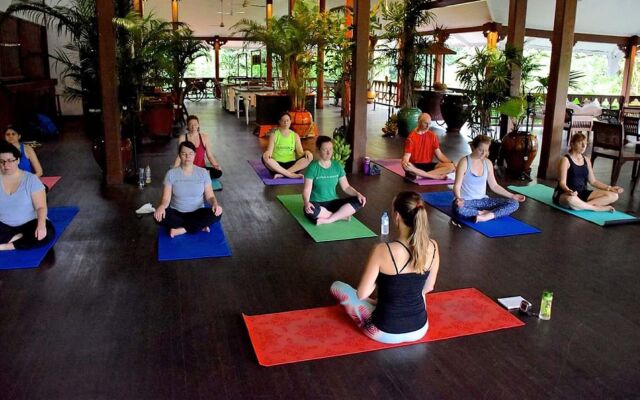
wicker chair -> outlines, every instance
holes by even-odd
[[[633,161],[632,176],[633,185],[631,190],[634,190],[640,176],[640,153],[635,151],[636,146],[625,146],[624,139],[624,132],[622,124],[609,124],[599,121],[595,121],[592,128],[594,133],[593,148],[591,156],[591,161],[594,165],[597,157],[609,158],[613,160],[611,180],[611,185],[615,185],[619,176],[622,165],[627,161]]]

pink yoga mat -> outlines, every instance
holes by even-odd
[[[401,159],[384,159],[372,161],[373,162],[398,175],[404,178],[405,176],[405,172],[401,165]],[[442,185],[453,184],[455,181],[450,179],[440,180],[421,178],[415,179],[407,179],[416,184],[421,186],[430,185]]]
[[[50,190],[61,178],[60,176],[44,176],[40,177],[41,182]]]
[[[243,315],[259,364],[269,366],[347,355],[452,338],[523,326],[523,322],[475,288],[468,288],[442,292],[427,294],[427,307],[429,322],[429,329],[425,337],[419,341],[394,345],[380,343],[366,337],[356,326],[340,305],[253,316]]]

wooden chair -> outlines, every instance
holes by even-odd
[[[593,165],[597,157],[609,158],[613,160],[611,180],[611,185],[615,185],[619,176],[622,165],[627,161],[633,161],[632,176],[633,185],[631,190],[634,190],[640,176],[640,152],[636,152],[636,146],[625,146],[624,139],[624,130],[622,124],[609,124],[599,121],[595,121],[592,128],[594,133],[593,148],[591,156],[591,161]]]
[[[568,130],[567,139],[567,145],[569,145],[570,140],[573,134],[577,132],[585,132],[588,139],[590,131],[591,133],[594,117],[590,115],[571,115],[568,127],[564,128]]]
[[[596,118],[600,121],[615,124],[615,123],[619,123],[620,119],[620,110],[602,109],[602,113]]]
[[[634,136],[636,142],[640,139],[640,132],[639,128],[640,124],[640,118],[631,116],[623,116],[623,121],[624,133],[625,141],[627,136]]]

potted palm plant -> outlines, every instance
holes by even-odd
[[[292,129],[305,137],[312,122],[310,113],[305,110],[308,77],[313,67],[322,68],[317,61],[315,49],[319,46],[338,41],[343,30],[344,24],[341,17],[334,13],[320,12],[318,7],[309,0],[298,0],[295,4],[292,14],[270,19],[264,25],[248,19],[241,20],[232,28],[238,33],[245,37],[248,41],[262,43],[270,50],[281,69],[282,75],[287,85],[287,91],[290,101],[290,109],[292,113]]]
[[[380,37],[396,44],[392,47],[387,47],[383,50],[391,57],[398,61],[399,90],[399,104],[401,108],[398,114],[398,123],[399,133],[403,136],[407,136],[409,132],[417,127],[417,121],[421,111],[416,107],[417,101],[413,87],[417,70],[421,67],[421,59],[420,54],[426,54],[430,44],[430,38],[419,35],[417,30],[419,26],[429,25],[435,21],[435,15],[429,10],[438,2],[434,0],[405,0],[389,3],[382,7],[382,17],[386,22],[382,36]]]

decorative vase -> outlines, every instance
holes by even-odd
[[[289,111],[292,119],[291,125],[291,129],[299,135],[299,136],[304,137],[315,134],[311,128],[313,121],[311,113],[305,110],[299,111]]]
[[[459,132],[461,128],[464,124],[467,118],[468,108],[468,100],[465,95],[455,94],[447,94],[442,98],[441,109],[442,116],[447,126],[447,132]]]
[[[422,111],[418,108],[411,108],[405,107],[400,109],[397,115],[398,117],[398,133],[402,136],[407,138],[408,134],[416,128],[418,124],[418,119]]]
[[[367,93],[367,103],[370,104],[374,103],[376,96],[376,92],[372,90],[369,90]]]
[[[417,106],[422,110],[420,111],[430,114],[432,120],[437,121],[443,119],[441,111],[441,103],[443,99],[443,93],[429,90],[414,90],[418,98]]]
[[[512,176],[520,176],[523,172],[529,174],[531,169],[531,165],[537,154],[538,148],[538,144],[536,136],[527,132],[511,132],[502,139],[502,154],[507,164],[506,171]]]

